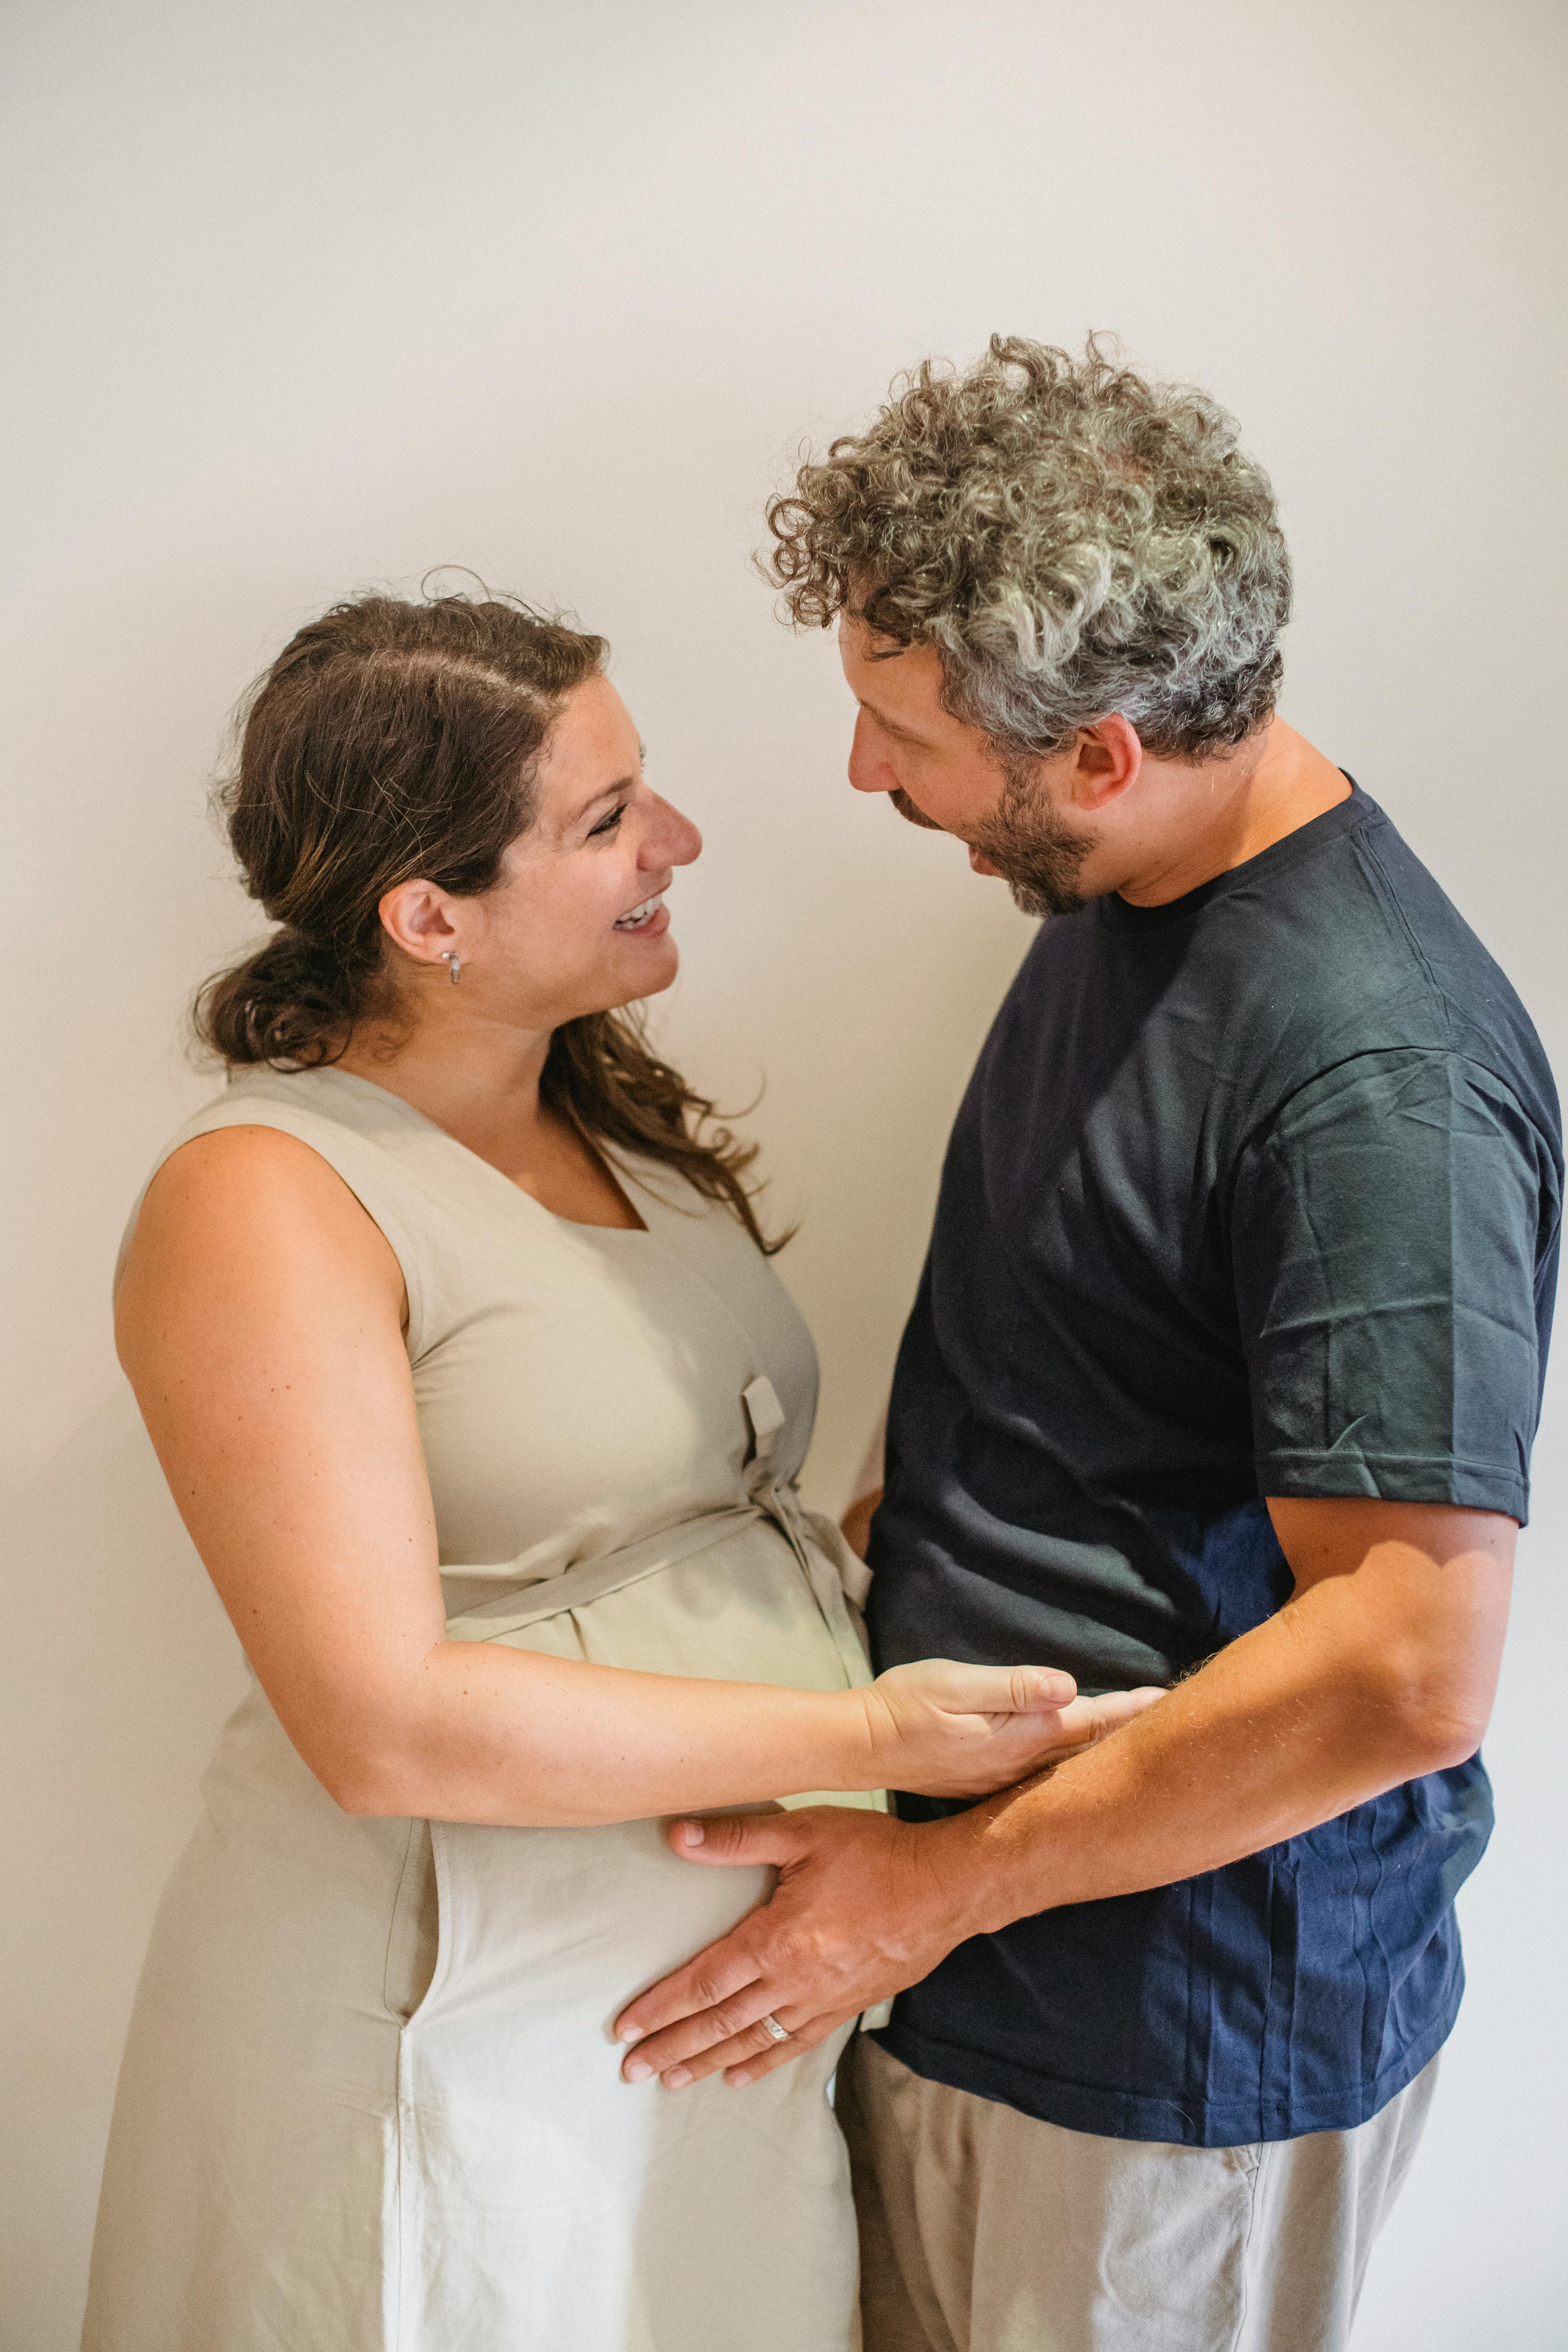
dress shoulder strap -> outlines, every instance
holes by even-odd
[[[363,1083],[332,1070],[288,1073],[264,1068],[242,1072],[182,1126],[162,1149],[132,1206],[120,1246],[113,1278],[117,1290],[144,1197],[154,1177],[175,1151],[200,1136],[239,1126],[261,1126],[289,1134],[316,1152],[343,1181],[380,1230],[399,1262],[408,1297],[410,1349],[416,1353],[424,1318],[424,1269],[427,1245],[425,1191],[393,1144],[407,1141],[398,1114],[407,1110],[380,1089],[364,1086],[363,1101],[353,1091]],[[406,1118],[423,1128],[419,1115],[409,1111]]]

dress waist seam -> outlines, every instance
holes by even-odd
[[[689,1559],[771,1515],[758,1503],[692,1519],[557,1574],[536,1580],[447,1619],[448,1639],[482,1642],[502,1639],[555,1615],[578,1609]]]

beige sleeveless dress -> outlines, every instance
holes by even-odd
[[[204,1816],[163,1898],[137,1997],[119,2087],[98,2221],[84,2346],[94,2352],[838,2352],[853,2341],[856,2254],[845,2151],[825,2095],[841,2037],[738,2094],[713,2079],[677,2093],[621,2083],[610,2021],[630,1997],[727,1928],[767,1891],[764,1873],[700,1870],[675,1858],[653,1819],[585,1830],[505,1828],[347,1816],[297,1757],[258,1685],[226,1725],[203,1785]],[[655,1163],[616,1161],[646,1232],[563,1222],[407,1105],[357,1076],[247,1073],[169,1144],[237,1123],[276,1127],[314,1148],[353,1191],[396,1252],[409,1295],[408,1346],[452,1633],[652,1671],[835,1689],[868,1678],[843,1592],[859,1570],[830,1523],[804,1515],[793,1488],[815,1416],[816,1362],[808,1333],[774,1275],[737,1223]]]

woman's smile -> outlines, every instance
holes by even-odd
[[[669,919],[665,901],[665,894],[662,890],[641,902],[617,919],[613,927],[620,932],[636,932],[648,936],[658,936],[668,929]]]

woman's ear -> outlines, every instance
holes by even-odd
[[[438,964],[459,945],[456,901],[427,880],[416,878],[399,885],[380,898],[378,912],[383,928],[395,946],[418,963]]]
[[[1114,713],[1079,730],[1069,753],[1068,793],[1075,806],[1095,813],[1110,805],[1136,781],[1142,762],[1142,747],[1135,728],[1121,713]]]

